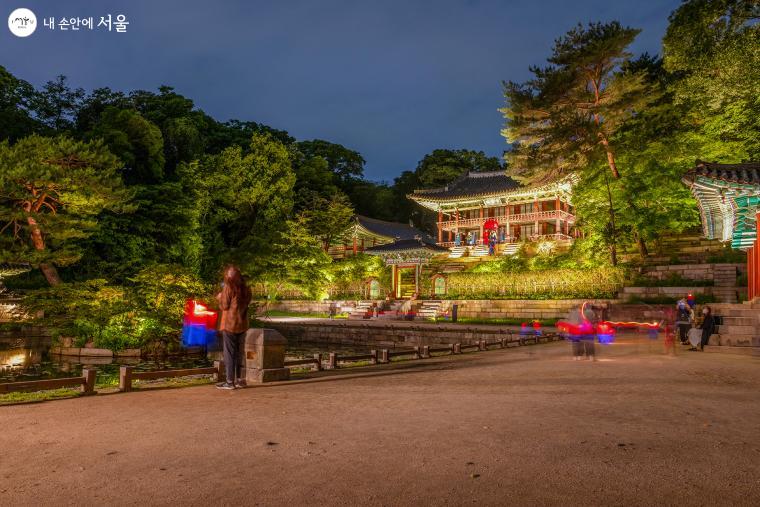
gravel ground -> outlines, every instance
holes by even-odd
[[[0,505],[599,505],[759,505],[760,497],[760,359],[749,356],[684,352],[675,357],[662,355],[657,345],[646,341],[623,340],[600,349],[599,361],[572,361],[568,344],[558,343],[365,369],[368,375],[224,392],[207,386],[106,395],[23,406],[0,407]]]

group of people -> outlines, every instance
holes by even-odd
[[[494,255],[496,244],[500,241],[496,230],[491,230],[486,232],[489,250],[489,255]],[[474,246],[478,243],[477,234],[475,234],[470,230],[464,237],[464,244],[468,246]],[[463,241],[462,233],[457,232],[454,239],[455,246],[461,246]],[[501,241],[504,242],[505,238],[503,234],[502,235]]]
[[[687,298],[679,300],[676,305],[675,325],[676,335],[681,344],[692,346],[687,350],[694,351],[704,351],[704,346],[709,343],[710,336],[715,332],[716,324],[716,319],[710,306],[705,305],[699,313],[695,312],[696,304],[695,300],[691,294]]]

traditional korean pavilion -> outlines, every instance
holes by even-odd
[[[386,265],[391,265],[391,294],[396,298],[408,298],[420,293],[420,278],[423,265],[429,262],[432,257],[448,253],[448,249],[436,245],[432,238],[419,236],[411,239],[402,239],[389,243],[367,248],[365,253],[381,257]]]
[[[391,222],[357,215],[353,217],[351,225],[343,236],[329,248],[328,253],[335,259],[343,258],[367,251],[371,247],[390,244],[404,240],[414,240],[418,238],[427,244],[435,245],[435,241],[430,235],[410,225],[396,222]]]
[[[504,246],[527,240],[551,240],[570,243],[576,236],[574,209],[571,202],[572,179],[565,179],[538,186],[522,186],[502,171],[492,172],[469,172],[443,188],[417,190],[408,197],[424,207],[437,213],[437,244],[455,250],[470,248],[475,252],[481,252],[495,235],[498,254],[514,251]]]
[[[760,249],[757,231],[760,218],[760,163],[720,164],[697,160],[696,167],[684,175],[683,180],[689,186],[699,205],[703,230],[705,237],[731,243],[732,248],[746,250],[748,254],[749,299],[760,296]]]

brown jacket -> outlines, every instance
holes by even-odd
[[[229,287],[225,285],[222,291],[217,296],[222,313],[220,328],[221,331],[227,331],[233,333],[241,333],[247,331],[249,326],[247,312],[251,299],[251,292],[247,285],[241,299],[234,297]]]

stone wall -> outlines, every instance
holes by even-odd
[[[341,345],[361,345],[371,347],[386,348],[405,347],[455,343],[472,344],[480,340],[492,342],[518,333],[514,326],[510,329],[494,327],[488,328],[461,325],[425,324],[375,322],[317,321],[309,322],[303,321],[290,323],[279,321],[266,324],[275,329],[285,336],[291,344],[300,342]]]
[[[566,317],[570,309],[579,306],[586,300],[580,299],[570,300],[443,300],[441,309],[450,314],[452,305],[458,304],[458,317],[471,318],[515,318],[528,320],[533,319],[557,319]],[[304,313],[328,313],[331,302],[290,301],[278,301],[267,306],[269,310],[273,310]],[[345,311],[350,311],[356,304],[352,301],[338,301]],[[596,304],[609,304],[616,300],[589,300]]]
[[[450,313],[453,304],[458,304],[458,317],[473,318],[515,318],[528,320],[533,319],[559,319],[567,317],[569,310],[580,306],[586,300],[598,305],[614,303],[614,300],[594,300],[572,299],[570,300],[449,300],[443,301],[442,309]]]
[[[746,271],[746,264],[684,264],[682,265],[668,265],[652,266],[644,268],[643,274],[648,277],[657,280],[662,280],[674,275],[691,280],[706,280],[713,281],[716,286],[735,286],[736,277]]]

